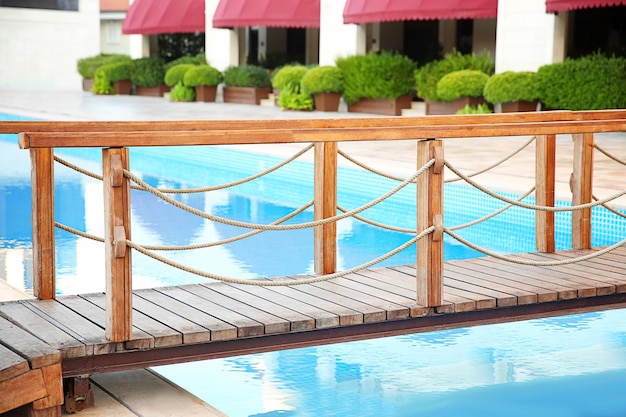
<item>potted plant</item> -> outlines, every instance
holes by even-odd
[[[310,69],[304,75],[300,81],[302,92],[313,96],[315,109],[319,111],[338,111],[341,95],[344,89],[344,83],[341,69],[335,66],[319,66]]]
[[[212,66],[206,65],[197,65],[185,72],[183,79],[183,84],[190,87],[195,88],[196,101],[211,102],[215,102],[216,100],[217,87],[223,80],[223,76],[221,72]]]
[[[154,96],[162,97],[168,89],[164,82],[164,76],[165,72],[163,63],[160,59],[152,57],[146,57],[133,60],[131,68],[131,81],[135,88],[135,94],[139,95]]]
[[[170,97],[170,101],[195,101],[195,92],[193,88],[184,84],[184,78],[186,73],[197,66],[193,64],[179,64],[169,68],[166,72],[164,78],[165,84],[171,88]]]
[[[447,54],[441,59],[427,63],[415,71],[415,83],[417,90],[417,96],[423,99],[426,105],[426,114],[454,114],[456,109],[448,105],[443,103],[437,92],[437,85],[441,78],[450,73],[461,70],[469,69],[481,71],[488,75],[493,74],[495,66],[491,58],[486,54],[462,54],[456,50]]]
[[[415,63],[408,57],[394,53],[384,52],[379,54],[371,53],[364,55],[356,55],[345,58],[339,58],[336,63],[343,75],[344,83],[343,97],[348,105],[348,111],[392,115],[400,115],[403,108],[410,108],[412,99],[414,95],[414,79]]]
[[[536,111],[540,97],[539,90],[539,81],[535,72],[527,71],[516,72],[510,71],[500,73],[490,77],[485,85],[484,92],[484,96],[487,101],[493,104],[500,104],[501,112],[513,112]]]
[[[308,70],[308,68],[302,65],[287,65],[282,67],[273,73],[271,80],[273,91],[274,97],[279,97],[282,89],[291,84],[296,84],[299,86],[301,80]]]
[[[306,110],[313,110],[313,100],[310,94],[305,93],[301,91],[300,83],[293,81],[281,87],[281,92],[278,98],[278,105],[284,110],[297,110],[301,111]]]
[[[242,66],[231,66],[224,71],[224,80],[225,86],[223,90],[224,102],[251,104],[260,104],[260,101],[269,97],[271,83],[267,69],[254,65],[244,65]]]
[[[450,107],[449,114],[454,114],[459,110],[469,105],[475,107],[482,104],[487,104],[483,96],[483,91],[489,76],[483,72],[476,70],[463,70],[450,73],[441,78],[437,85],[437,94],[441,101]]]
[[[110,63],[130,61],[131,60],[130,56],[122,54],[100,54],[98,55],[82,58],[77,61],[77,70],[82,78],[82,85],[83,91],[91,91],[94,83],[95,75],[96,70],[102,66]]]
[[[94,84],[92,90],[97,94],[130,94],[131,90],[130,72],[131,68],[131,61],[126,62],[120,62],[104,65],[97,69],[94,76]]]

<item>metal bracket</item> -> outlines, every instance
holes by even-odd
[[[75,413],[94,406],[94,394],[91,388],[89,377],[89,375],[81,375],[81,376],[64,379],[65,405],[65,409],[67,413]]]

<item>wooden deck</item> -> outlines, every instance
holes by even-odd
[[[284,287],[259,287],[211,283],[139,290],[133,291],[133,338],[126,343],[111,343],[104,338],[105,294],[61,296],[54,300],[28,300],[0,303],[0,315],[23,328],[61,352],[64,377],[226,356],[440,329],[622,307],[626,307],[626,248],[622,247],[599,258],[568,266],[540,267],[517,265],[491,258],[445,262],[444,305],[428,309],[415,304],[415,266],[403,266],[372,269],[324,283]],[[543,261],[581,256],[587,251],[566,251],[553,254],[525,254],[525,258]],[[6,345],[7,331],[0,333],[0,344]]]

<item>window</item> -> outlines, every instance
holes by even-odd
[[[74,11],[78,11],[78,0],[0,0],[0,7],[30,8],[39,9],[57,10]]]

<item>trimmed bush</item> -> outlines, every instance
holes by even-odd
[[[300,65],[289,65],[281,67],[277,72],[275,72],[272,78],[272,87],[276,89],[284,89],[287,85],[295,83],[295,84],[299,85],[301,80],[308,70],[308,68],[304,66]]]
[[[196,67],[196,65],[190,64],[180,64],[175,66],[174,66],[167,70],[165,74],[164,79],[165,84],[169,86],[169,87],[173,87],[180,83],[180,84],[184,84],[184,77],[186,72]]]
[[[483,72],[476,70],[462,70],[450,73],[441,78],[437,85],[437,94],[442,102],[450,102],[463,97],[482,97],[484,88],[489,78],[489,76]]]
[[[202,65],[207,65],[206,57],[205,53],[200,53],[194,56],[190,55],[186,55],[171,61],[165,64],[165,70],[166,72],[171,68],[175,66],[183,64]]]
[[[430,62],[418,69],[414,74],[417,91],[417,95],[421,98],[431,101],[442,101],[437,92],[437,85],[441,78],[450,73],[466,69],[477,70],[489,75],[493,74],[495,67],[494,63],[490,57],[486,54],[462,54],[456,50],[447,54],[440,60]]]
[[[313,100],[310,95],[301,91],[300,84],[297,82],[291,82],[281,88],[281,92],[278,98],[278,104],[282,109],[293,110],[313,110]]]
[[[330,92],[342,93],[344,88],[343,76],[341,71],[342,70],[335,66],[319,66],[310,69],[305,73],[300,82],[302,90],[302,92],[309,94],[327,93]]]
[[[520,101],[526,101],[531,102],[540,99],[539,82],[536,72],[524,71],[519,72],[507,71],[490,77],[485,86],[483,94],[486,100],[491,103],[506,103]]]
[[[118,62],[102,66],[95,71],[94,78],[94,84],[92,90],[97,94],[114,94],[115,91],[111,83],[130,79],[130,73],[132,64],[130,60],[126,62]]]
[[[134,85],[142,87],[155,87],[163,83],[164,76],[165,72],[163,62],[157,58],[140,58],[132,61],[130,76],[131,81]]]
[[[195,100],[195,92],[194,88],[185,85],[181,83],[178,83],[171,89],[170,94],[170,101],[177,102],[191,102]]]
[[[258,88],[271,86],[270,78],[267,69],[254,65],[244,65],[242,66],[233,66],[226,69],[223,75],[226,86],[245,87],[254,87]]]
[[[89,79],[95,78],[95,73],[97,69],[104,65],[119,62],[130,62],[131,60],[130,56],[123,54],[98,54],[100,55],[82,58],[77,61],[77,70],[81,77]]]
[[[183,79],[183,84],[190,87],[203,86],[214,86],[220,84],[223,80],[223,76],[221,72],[215,68],[208,65],[197,65],[185,72]]]
[[[344,89],[343,96],[346,102],[350,104],[364,98],[381,99],[385,98],[394,100],[405,95],[411,94],[414,88],[414,81],[413,74],[417,65],[409,58],[395,53],[383,52],[379,54],[371,53],[364,55],[357,55],[337,59],[336,64],[343,74],[344,82]]]
[[[594,54],[576,59],[566,59],[565,62],[546,65],[539,68],[538,75],[541,100],[546,107],[554,109],[577,110],[592,110],[626,108],[626,57],[609,57],[599,54]]]
[[[482,104],[475,106],[467,105],[463,108],[457,111],[456,114],[489,114],[494,112],[489,108],[490,107],[486,104]]]

